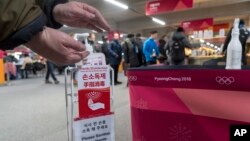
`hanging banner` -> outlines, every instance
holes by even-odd
[[[188,9],[193,7],[193,0],[156,0],[154,1],[148,1],[146,4],[146,15],[152,15],[159,14],[167,12],[183,10]]]
[[[78,90],[79,110],[79,114],[80,118],[83,118],[96,116],[105,114],[110,113],[110,84],[110,76],[108,66],[100,66],[90,67],[86,66],[79,70],[78,75]]]
[[[208,19],[204,19],[189,21],[185,21],[181,23],[181,27],[183,27],[187,33],[197,30],[202,30],[212,28],[213,24],[214,23],[213,18],[206,18]]]
[[[114,115],[112,114],[110,115],[108,115],[97,117],[87,119],[79,120],[74,122],[74,136],[75,140],[73,141],[115,141],[114,121]]]

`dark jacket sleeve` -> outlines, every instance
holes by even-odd
[[[125,63],[128,63],[126,64],[130,63],[129,52],[128,42],[127,44],[126,40],[122,46],[124,54],[124,57]]]
[[[227,35],[226,39],[225,40],[222,52],[224,53],[226,51],[229,44],[231,40],[232,27]]]
[[[30,41],[32,37],[43,30],[44,26],[46,26],[54,28],[60,28],[62,25],[54,20],[52,13],[54,7],[58,4],[68,2],[65,0],[11,0],[1,0],[0,5],[0,34],[1,32],[0,39],[0,49],[5,50],[10,50],[22,44],[24,44]]]
[[[191,49],[192,47],[192,46],[187,37],[185,35],[183,40],[185,47],[186,47]]]
[[[59,4],[66,3],[69,1],[67,0],[36,0],[36,4],[38,4],[42,10],[45,15],[46,15],[47,19],[47,24],[45,24],[49,27],[57,29],[63,26],[62,25],[62,24],[59,23],[55,21],[53,14],[53,10],[56,5]]]
[[[118,56],[116,52],[113,51],[113,48],[114,44],[115,43],[111,42],[108,47],[108,51],[111,55],[115,57]]]

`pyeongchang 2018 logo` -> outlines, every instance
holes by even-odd
[[[215,80],[217,80],[215,81],[221,85],[230,85],[234,83],[235,82],[235,78],[231,76],[232,77],[223,77],[217,76]]]
[[[137,76],[129,76],[128,79],[130,81],[137,81]]]

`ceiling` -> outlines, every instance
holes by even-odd
[[[164,28],[175,25],[179,25],[180,22],[188,20],[200,19],[202,18],[213,17],[216,23],[227,22],[231,22],[236,17],[240,17],[249,20],[250,14],[250,0],[194,0],[194,8],[182,11],[166,13],[158,15],[153,15],[156,17],[165,21],[166,21],[167,25],[163,27],[153,22],[150,17],[145,16],[145,7],[147,0],[117,0],[123,3],[129,5],[129,10],[124,10],[111,4],[106,2],[103,0],[77,0],[83,2],[84,2],[97,8],[104,16],[111,25],[114,30],[118,30],[124,32],[139,32],[144,33],[150,29],[157,28]],[[83,32],[86,30],[82,29],[64,28],[63,31],[68,32]]]

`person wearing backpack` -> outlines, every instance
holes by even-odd
[[[176,31],[173,35],[172,39],[167,45],[167,50],[171,59],[171,65],[184,65],[185,63],[185,48],[192,48],[192,47],[185,33],[184,29],[182,27],[178,27]]]
[[[139,67],[140,65],[138,57],[139,49],[137,45],[135,44],[134,39],[134,34],[128,34],[127,38],[122,45],[122,47],[124,54],[124,58],[126,65],[128,68]]]

